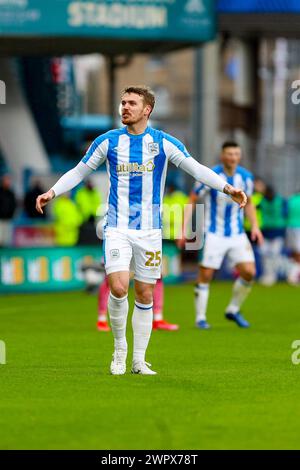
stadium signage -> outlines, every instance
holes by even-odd
[[[15,35],[19,36],[36,34],[42,36],[78,36],[119,38],[155,40],[159,39],[189,41],[203,41],[213,39],[216,31],[215,10],[215,0],[184,0],[180,1],[172,0],[74,0],[18,0],[12,1],[0,0],[0,32],[2,36],[9,35]]]
[[[152,28],[163,28],[167,27],[168,13],[166,6],[127,5],[117,2],[110,5],[105,3],[87,2],[77,1],[70,3],[68,10],[68,22],[70,26],[79,27],[84,25],[91,26],[103,26],[113,28],[118,28],[122,27],[139,29]]]
[[[78,289],[85,287],[85,283],[82,273],[82,268],[87,259],[92,259],[96,262],[100,262],[102,254],[98,246],[77,246],[64,248],[56,247],[0,248],[0,293],[48,291],[60,291]],[[177,246],[167,244],[164,248],[163,264],[164,278],[166,282],[177,282],[180,278],[180,264]],[[112,255],[117,257],[117,252]]]

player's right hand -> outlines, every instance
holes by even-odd
[[[55,196],[55,194],[53,190],[51,188],[49,191],[38,196],[36,200],[36,210],[41,214],[43,214],[43,212],[42,208],[48,204]]]

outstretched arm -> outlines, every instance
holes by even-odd
[[[36,209],[39,213],[43,214],[43,207],[47,205],[53,198],[62,194],[69,191],[79,184],[84,178],[90,175],[94,171],[89,166],[82,162],[78,162],[80,163],[75,167],[63,175],[55,184],[50,190],[45,193],[38,196],[36,200]]]
[[[239,204],[240,208],[244,208],[247,202],[247,197],[245,193],[240,189],[235,188],[229,184],[222,178],[211,169],[201,164],[191,157],[188,157],[181,161],[179,167],[189,174],[198,181],[199,181],[212,188],[225,193],[229,195],[233,201]]]
[[[43,207],[55,197],[69,191],[79,184],[82,180],[91,174],[93,170],[95,170],[106,160],[109,142],[109,132],[96,138],[91,144],[83,158],[76,167],[64,174],[49,191],[39,196],[36,201],[36,210],[41,213],[43,213]]]

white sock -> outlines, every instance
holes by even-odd
[[[209,295],[209,284],[200,283],[195,286],[195,302],[196,318],[196,322],[198,322],[202,320],[206,320],[206,316],[207,306]]]
[[[102,313],[98,315],[98,321],[101,322],[106,322],[107,320],[107,315],[104,313]]]
[[[128,311],[128,300],[127,295],[121,298],[117,298],[110,292],[108,303],[108,309],[110,320],[112,330],[114,338],[114,344],[115,350],[122,350],[127,351],[126,331],[126,327]]]
[[[274,260],[272,256],[266,255],[263,259],[263,277],[269,279],[276,281],[276,269],[274,265]]]
[[[242,304],[250,293],[253,283],[252,281],[248,282],[239,277],[235,282],[233,286],[232,297],[230,302],[226,309],[226,312],[229,312],[234,314],[238,313]]]
[[[154,314],[153,312],[154,321],[159,321],[163,319],[163,317],[162,312],[155,312]]]
[[[288,281],[295,284],[299,283],[300,273],[300,264],[298,263],[294,260],[290,260],[290,266],[288,272]]]
[[[132,319],[132,324],[134,336],[134,341],[133,362],[144,362],[146,350],[150,339],[152,329],[153,313],[153,303],[149,304],[142,304],[136,301],[135,304]]]

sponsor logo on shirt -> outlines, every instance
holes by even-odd
[[[131,174],[133,173],[142,175],[143,173],[152,172],[154,171],[155,165],[153,161],[152,160],[144,164],[140,164],[136,162],[119,164],[117,166],[117,173],[126,174],[128,173]]]

